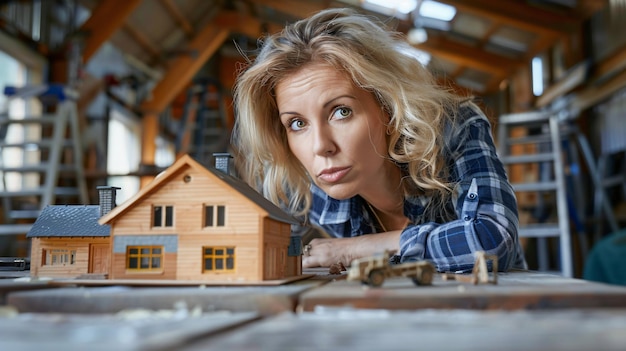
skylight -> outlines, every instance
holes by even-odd
[[[364,7],[385,12],[389,14],[398,14],[407,15],[416,10],[419,6],[419,16],[447,22],[453,19],[456,13],[455,7],[432,0],[364,0],[363,3]]]
[[[456,14],[456,7],[435,1],[428,0],[424,0],[420,6],[419,15],[421,16],[435,19],[443,21],[449,21],[453,19]]]
[[[365,0],[365,3],[376,6],[388,9],[391,12],[398,12],[402,14],[408,14],[416,9],[418,4],[418,0]]]

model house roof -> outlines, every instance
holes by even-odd
[[[27,234],[27,237],[108,237],[110,234],[110,225],[100,225],[98,222],[100,215],[100,207],[97,205],[50,205],[45,207]]]
[[[207,168],[188,155],[184,155],[175,162],[175,163],[160,174],[150,183],[143,188],[136,194],[128,200],[105,215],[100,219],[99,223],[104,224],[108,223],[116,217],[131,208],[147,195],[157,191],[181,170],[186,167],[192,168],[222,182],[225,186],[229,187],[244,196],[261,209],[266,212],[268,217],[283,222],[293,224],[299,224],[299,222],[293,217],[268,200],[240,179],[225,173],[212,167]]]

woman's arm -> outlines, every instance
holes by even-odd
[[[481,250],[498,256],[498,266],[500,270],[507,270],[513,267],[523,268],[525,264],[517,236],[518,228],[517,204],[513,190],[507,179],[505,171],[497,156],[488,121],[477,112],[477,117],[473,118],[460,128],[463,135],[456,139],[457,143],[453,149],[454,167],[459,181],[458,198],[455,205],[458,219],[444,224],[428,223],[407,227],[400,236],[400,251],[401,261],[429,259],[436,265],[439,271],[470,271],[475,261],[474,252]]]
[[[354,259],[373,255],[381,252],[385,249],[395,254],[399,249],[399,240],[401,231],[391,231],[383,233],[364,235],[356,237],[340,238],[318,238],[314,239],[309,243],[310,249],[304,254],[302,262],[304,268],[315,267],[326,267],[340,262],[347,267]]]

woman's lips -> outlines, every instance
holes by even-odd
[[[344,167],[342,168],[332,168],[326,169],[318,174],[318,179],[324,182],[329,183],[334,183],[338,182],[350,171],[351,167]]]

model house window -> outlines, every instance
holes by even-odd
[[[205,227],[213,227],[217,226],[218,227],[225,226],[225,206],[221,205],[217,206],[211,205],[205,205]]]
[[[153,227],[173,227],[173,217],[174,215],[173,210],[173,206],[153,206]]]
[[[127,249],[127,269],[132,270],[159,270],[162,268],[163,256],[163,246],[129,246]]]
[[[235,266],[235,247],[203,247],[204,272],[219,271],[230,271],[234,270]]]
[[[76,260],[76,250],[60,249],[45,249],[42,256],[43,260],[43,265],[74,265]]]

